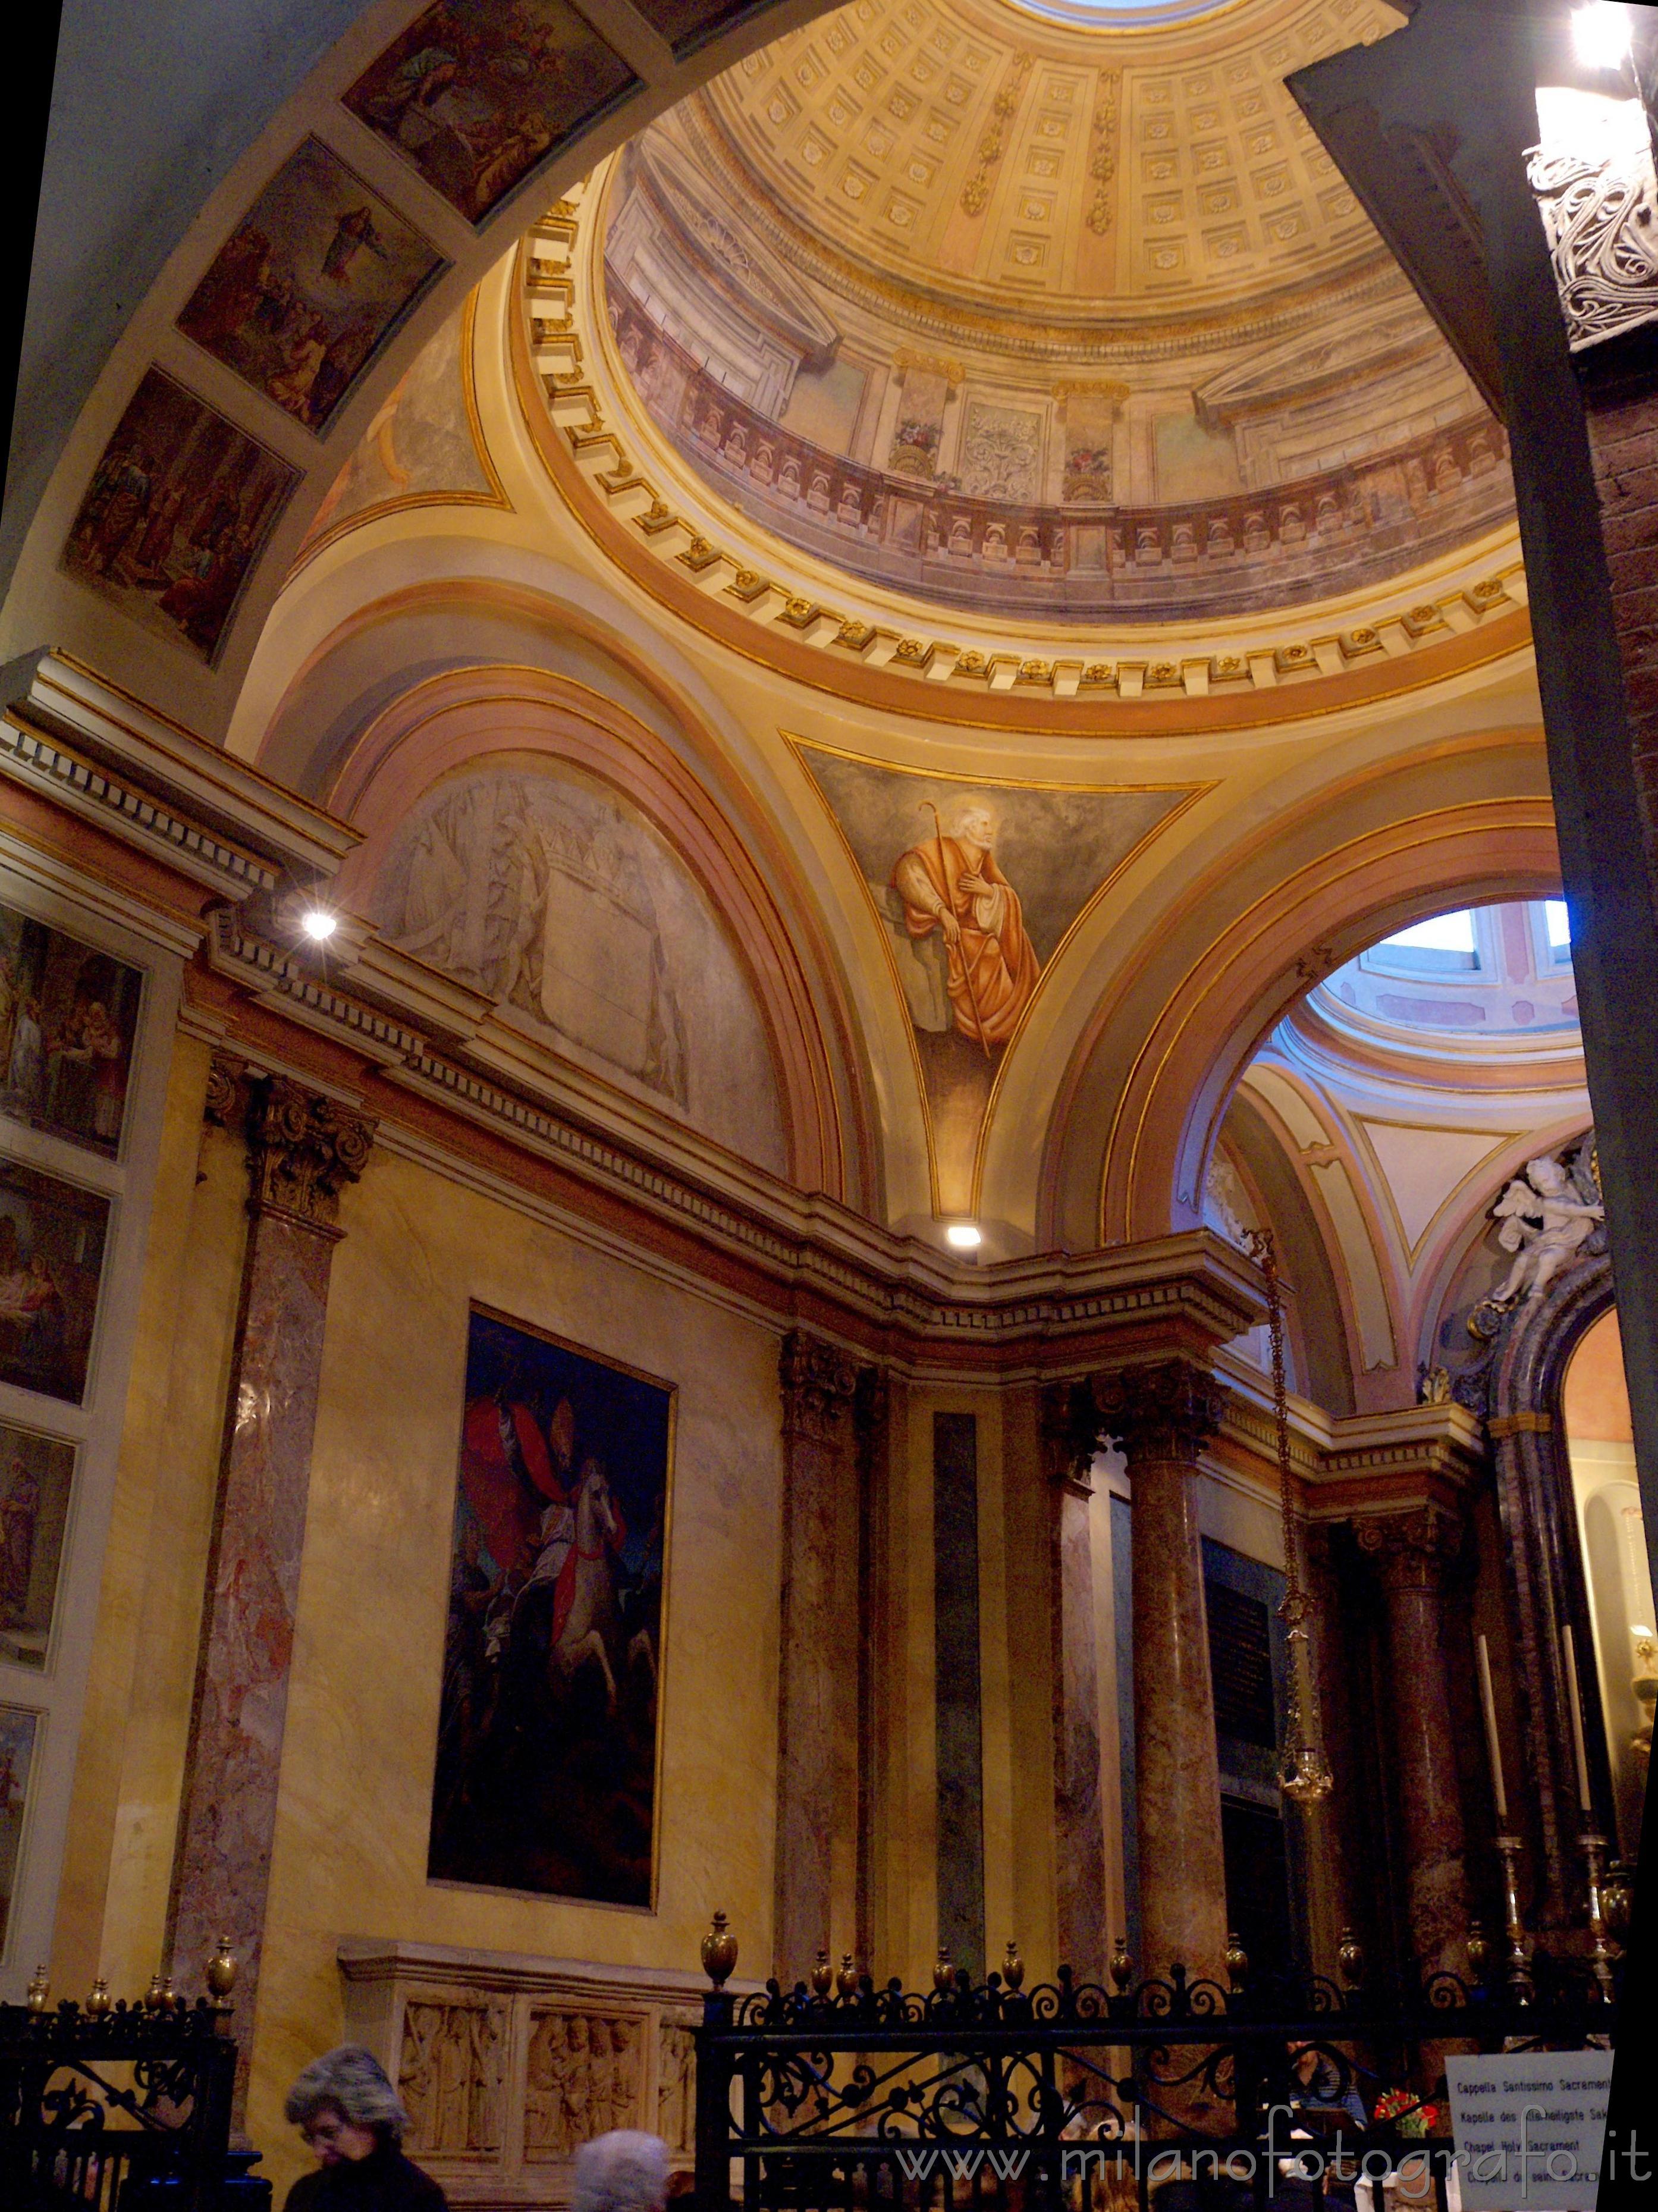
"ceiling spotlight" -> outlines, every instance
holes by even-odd
[[[333,935],[337,927],[337,918],[327,910],[319,908],[313,908],[305,911],[301,917],[301,926],[305,934],[317,943],[324,942]]]
[[[981,1242],[981,1232],[977,1224],[970,1222],[957,1222],[947,1225],[945,1231],[946,1242],[952,1247],[960,1250],[971,1250],[978,1248]]]
[[[1631,33],[1628,9],[1612,0],[1591,0],[1593,3],[1576,9],[1572,20],[1574,44],[1578,60],[1587,68],[1608,71],[1620,70],[1629,58]]]

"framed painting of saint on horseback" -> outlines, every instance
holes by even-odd
[[[470,1318],[428,1878],[647,1909],[653,1905],[664,1603],[676,1395],[673,1386],[497,1314],[474,1307]]]

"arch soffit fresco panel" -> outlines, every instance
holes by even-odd
[[[796,1183],[853,1202],[872,1176],[865,1138],[870,1115],[856,1087],[850,1116],[842,1111],[849,1055],[843,1034],[826,1036],[812,989],[796,952],[796,934],[779,908],[744,837],[688,766],[636,719],[596,692],[542,670],[490,666],[446,672],[404,694],[372,725],[343,768],[330,797],[366,835],[341,878],[341,898],[361,904],[397,830],[416,803],[444,781],[508,757],[566,762],[617,791],[652,823],[701,890],[732,943],[767,1035]]]
[[[224,732],[263,623],[298,553],[313,515],[386,398],[422,349],[542,210],[657,115],[756,48],[829,12],[821,0],[754,0],[746,9],[684,9],[688,28],[677,50],[629,0],[589,0],[590,27],[610,50],[629,80],[621,91],[552,142],[476,222],[470,220],[382,135],[344,105],[351,88],[420,21],[431,0],[382,0],[363,10],[210,194],[112,346],[67,436],[33,515],[0,615],[0,659],[28,650],[47,638],[81,653],[155,707],[213,738]],[[320,435],[178,331],[176,319],[266,187],[309,138],[320,141],[443,263],[328,416]],[[213,665],[110,612],[58,568],[58,556],[103,451],[146,374],[155,367],[295,473],[278,523],[259,550]]]
[[[1306,986],[1378,935],[1440,908],[1448,895],[1519,898],[1553,893],[1559,882],[1551,806],[1543,793],[1491,799],[1444,790],[1439,805],[1422,805],[1422,768],[1399,763],[1356,792],[1320,793],[1315,812],[1268,829],[1259,845],[1284,848],[1274,885],[1246,907],[1236,886],[1244,872],[1238,853],[1187,887],[1178,916],[1159,916],[1157,957],[1122,967],[1121,988],[1102,1004],[1074,1051],[1052,1122],[1043,1168],[1041,1221],[1047,1241],[1076,1247],[1154,1236],[1194,1224],[1204,1166],[1230,1092],[1252,1055]],[[1408,775],[1412,801],[1394,817],[1363,823],[1357,800],[1400,796],[1394,785]],[[1476,744],[1450,781],[1490,785],[1490,757]],[[1327,849],[1305,850],[1315,822]],[[1213,918],[1232,909],[1218,933]]]

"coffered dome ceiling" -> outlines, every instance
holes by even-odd
[[[1396,27],[1382,0],[1251,0],[1172,21],[1169,10],[1036,12],[996,0],[859,0],[750,58],[647,130],[604,175],[604,281],[618,374],[678,460],[759,530],[869,585],[945,606],[1072,623],[1253,612],[1347,593],[1455,550],[1506,524],[1512,503],[1502,434],[1296,108],[1282,79],[1303,63]]]

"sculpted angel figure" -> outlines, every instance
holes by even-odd
[[[1500,1224],[1499,1243],[1515,1255],[1506,1279],[1492,1296],[1492,1303],[1502,1306],[1523,1294],[1528,1298],[1540,1296],[1561,1269],[1571,1263],[1604,1216],[1604,1206],[1579,1200],[1565,1169],[1554,1158],[1544,1157],[1527,1163],[1525,1179],[1511,1181],[1493,1212]]]

